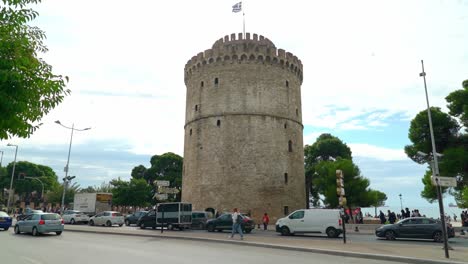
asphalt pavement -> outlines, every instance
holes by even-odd
[[[0,231],[0,241],[1,263],[24,264],[56,264],[111,263],[115,264],[140,263],[200,263],[207,264],[211,263],[234,264],[260,263],[271,264],[303,263],[328,264],[369,264],[373,263],[388,264],[399,263],[389,261],[354,258],[285,250],[243,246],[241,245],[178,240],[169,240],[156,237],[143,237],[114,235],[110,236],[88,233],[64,232],[60,237],[53,234],[34,237],[28,234],[15,235],[12,230],[7,231]]]

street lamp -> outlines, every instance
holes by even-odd
[[[2,163],[4,151],[0,151],[1,152],[0,161],[0,169],[2,167]]]
[[[10,186],[9,191],[7,203],[7,210],[11,209],[10,208],[10,205],[12,190],[13,181],[15,170],[17,154],[18,149],[18,145],[13,145],[15,144],[8,143],[7,146],[14,146],[16,148],[15,151],[15,155],[13,168],[10,182]]]
[[[77,177],[75,176],[67,176],[63,178],[64,183],[63,186],[62,203],[61,212],[63,215],[64,208],[64,204],[66,189],[68,185],[71,181],[73,179]]]
[[[72,124],[72,127],[70,127],[63,125],[59,120],[55,121],[55,122],[63,127],[71,130],[71,135],[70,139],[69,148],[68,154],[67,163],[64,169],[65,172],[64,185],[62,197],[61,212],[62,214],[64,209],[64,204],[65,192],[67,181],[72,180],[68,176],[69,167],[69,163],[71,151],[72,141],[73,137],[73,133],[75,130],[78,131],[83,131],[91,129],[90,127],[82,129],[78,129],[74,127],[74,124]],[[75,176],[72,177],[75,178]]]
[[[422,71],[419,75],[423,77],[427,107],[428,116],[430,132],[432,147],[432,152],[433,164],[432,168],[433,176],[439,176],[438,158],[439,156],[436,150],[432,121],[430,108],[427,90],[426,79],[426,74],[424,70],[424,64],[422,59],[421,61],[422,67]],[[442,230],[444,241],[445,257],[449,259],[447,232],[445,220],[445,216],[441,191],[441,187],[438,183],[436,187],[437,191],[438,199],[439,204],[440,216],[442,224]]]
[[[402,200],[402,194],[399,194],[400,201],[401,207],[402,212],[403,211]]]

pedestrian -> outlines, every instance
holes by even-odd
[[[267,213],[264,213],[264,215],[262,219],[263,224],[264,228],[264,230],[267,230],[267,227],[269,223],[269,217]]]
[[[243,235],[241,223],[242,223],[242,217],[237,208],[234,208],[233,210],[232,217],[232,221],[233,223],[232,228],[232,232],[229,238],[233,239],[236,232],[239,233],[241,241],[242,239],[243,241]]]
[[[390,223],[390,224],[394,224],[396,221],[396,217],[395,213],[390,211],[389,209],[388,211],[388,219]]]
[[[380,210],[379,216],[381,224],[385,224],[386,220],[387,220],[384,213]]]
[[[407,218],[411,217],[411,212],[410,214],[409,208],[405,208],[406,212],[405,210],[405,218]]]

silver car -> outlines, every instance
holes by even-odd
[[[105,211],[100,213],[99,213],[94,216],[91,217],[89,221],[89,225],[93,226],[96,225],[104,225],[109,227],[113,225],[117,225],[122,226],[124,223],[124,217],[120,212],[112,211]]]
[[[32,214],[21,220],[17,221],[14,230],[16,234],[20,234],[22,232],[30,233],[35,236],[45,233],[54,232],[60,236],[64,229],[64,223],[62,218],[58,214],[52,213],[39,213],[37,214]]]
[[[73,210],[65,210],[62,216],[64,221],[64,223],[69,223],[73,225],[73,224],[78,223],[83,223],[87,224],[89,221],[89,216],[79,211]]]

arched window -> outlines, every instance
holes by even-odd
[[[221,121],[219,120],[217,120],[217,126],[220,127],[221,123]]]
[[[289,83],[287,79],[286,82],[286,87],[289,88]]]
[[[289,207],[288,206],[284,206],[283,211],[284,209],[284,215],[288,215],[289,213]]]
[[[288,151],[291,152],[292,152],[292,142],[290,139],[288,142]]]
[[[288,173],[284,173],[284,182],[287,186],[288,182]]]
[[[204,82],[202,80],[200,86],[203,87],[204,87]]]
[[[287,123],[284,123],[284,128],[287,129]]]
[[[195,111],[198,111],[198,105],[195,105]]]
[[[219,79],[217,77],[214,79],[214,83],[216,89],[217,88],[219,83]]]
[[[189,131],[190,137],[192,134],[192,129],[190,129],[190,133]]]
[[[297,107],[296,110],[296,116],[300,115],[299,114]]]

